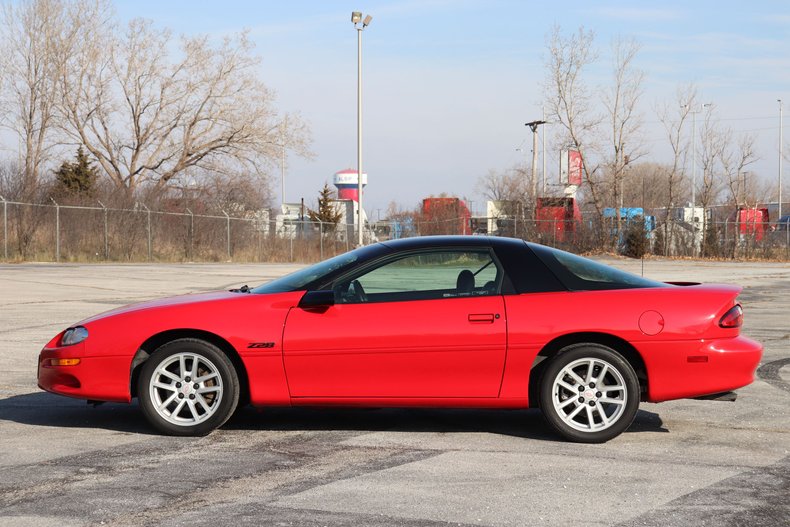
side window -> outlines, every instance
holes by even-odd
[[[353,276],[342,279],[334,285],[336,303],[384,302],[433,299],[493,295],[498,294],[503,274],[498,264],[489,251],[485,250],[452,250],[423,252],[407,255],[394,260],[390,260],[375,268]]]

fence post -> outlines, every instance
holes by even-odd
[[[323,222],[320,220],[318,220],[319,224],[320,249],[320,258],[322,261],[324,257],[323,254],[323,238],[324,234],[323,227]]]
[[[231,259],[231,249],[230,226],[230,217],[225,210],[221,210],[226,217],[227,225],[227,254],[229,259]]]
[[[187,207],[186,210],[190,217],[189,241],[189,250],[188,259],[193,261],[193,249],[194,227],[194,216],[192,211]]]
[[[145,204],[140,202],[139,204],[146,210],[147,214],[147,230],[148,252],[148,260],[152,262],[152,251],[151,216],[151,212],[149,208]]]
[[[0,200],[4,201],[3,202],[3,214],[4,248],[4,259],[8,261],[8,242],[7,219],[7,202],[5,198],[0,195]]]
[[[59,205],[51,196],[50,199],[56,206],[56,262],[60,262],[60,220]]]
[[[104,245],[105,261],[109,261],[109,251],[108,228],[108,211],[105,205],[99,200],[97,201],[102,208],[104,213]]]

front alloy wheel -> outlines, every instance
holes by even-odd
[[[141,407],[145,416],[152,425],[166,434],[189,436],[205,435],[225,423],[237,406],[239,395],[239,382],[235,369],[226,355],[210,343],[195,339],[179,339],[166,344],[157,349],[143,366],[139,380],[138,393]]]
[[[640,394],[638,381],[631,365],[621,356],[608,347],[595,344],[585,344],[568,347],[553,358],[544,372],[541,384],[541,408],[548,422],[558,433],[573,441],[593,443],[604,442],[617,436],[630,426],[638,408]]]

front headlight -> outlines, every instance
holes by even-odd
[[[88,330],[84,327],[79,326],[67,329],[64,333],[61,339],[61,346],[68,346],[80,343],[81,342],[88,338]]]

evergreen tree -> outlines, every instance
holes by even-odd
[[[707,257],[716,257],[720,256],[719,251],[720,244],[719,243],[719,233],[717,228],[713,221],[707,221],[703,241],[702,252],[702,256]]]
[[[646,252],[648,245],[648,241],[646,237],[645,222],[642,216],[629,221],[623,234],[622,251],[623,255],[634,258],[641,258]]]
[[[323,224],[323,230],[324,234],[334,232],[338,224],[342,217],[342,211],[334,206],[332,202],[334,195],[333,191],[329,188],[326,182],[323,188],[319,193],[318,204],[317,210],[308,209],[308,213],[311,221],[320,222]]]
[[[95,187],[98,176],[98,172],[89,159],[81,145],[77,150],[75,162],[64,161],[56,172],[56,193],[60,195],[93,197],[95,194]]]

